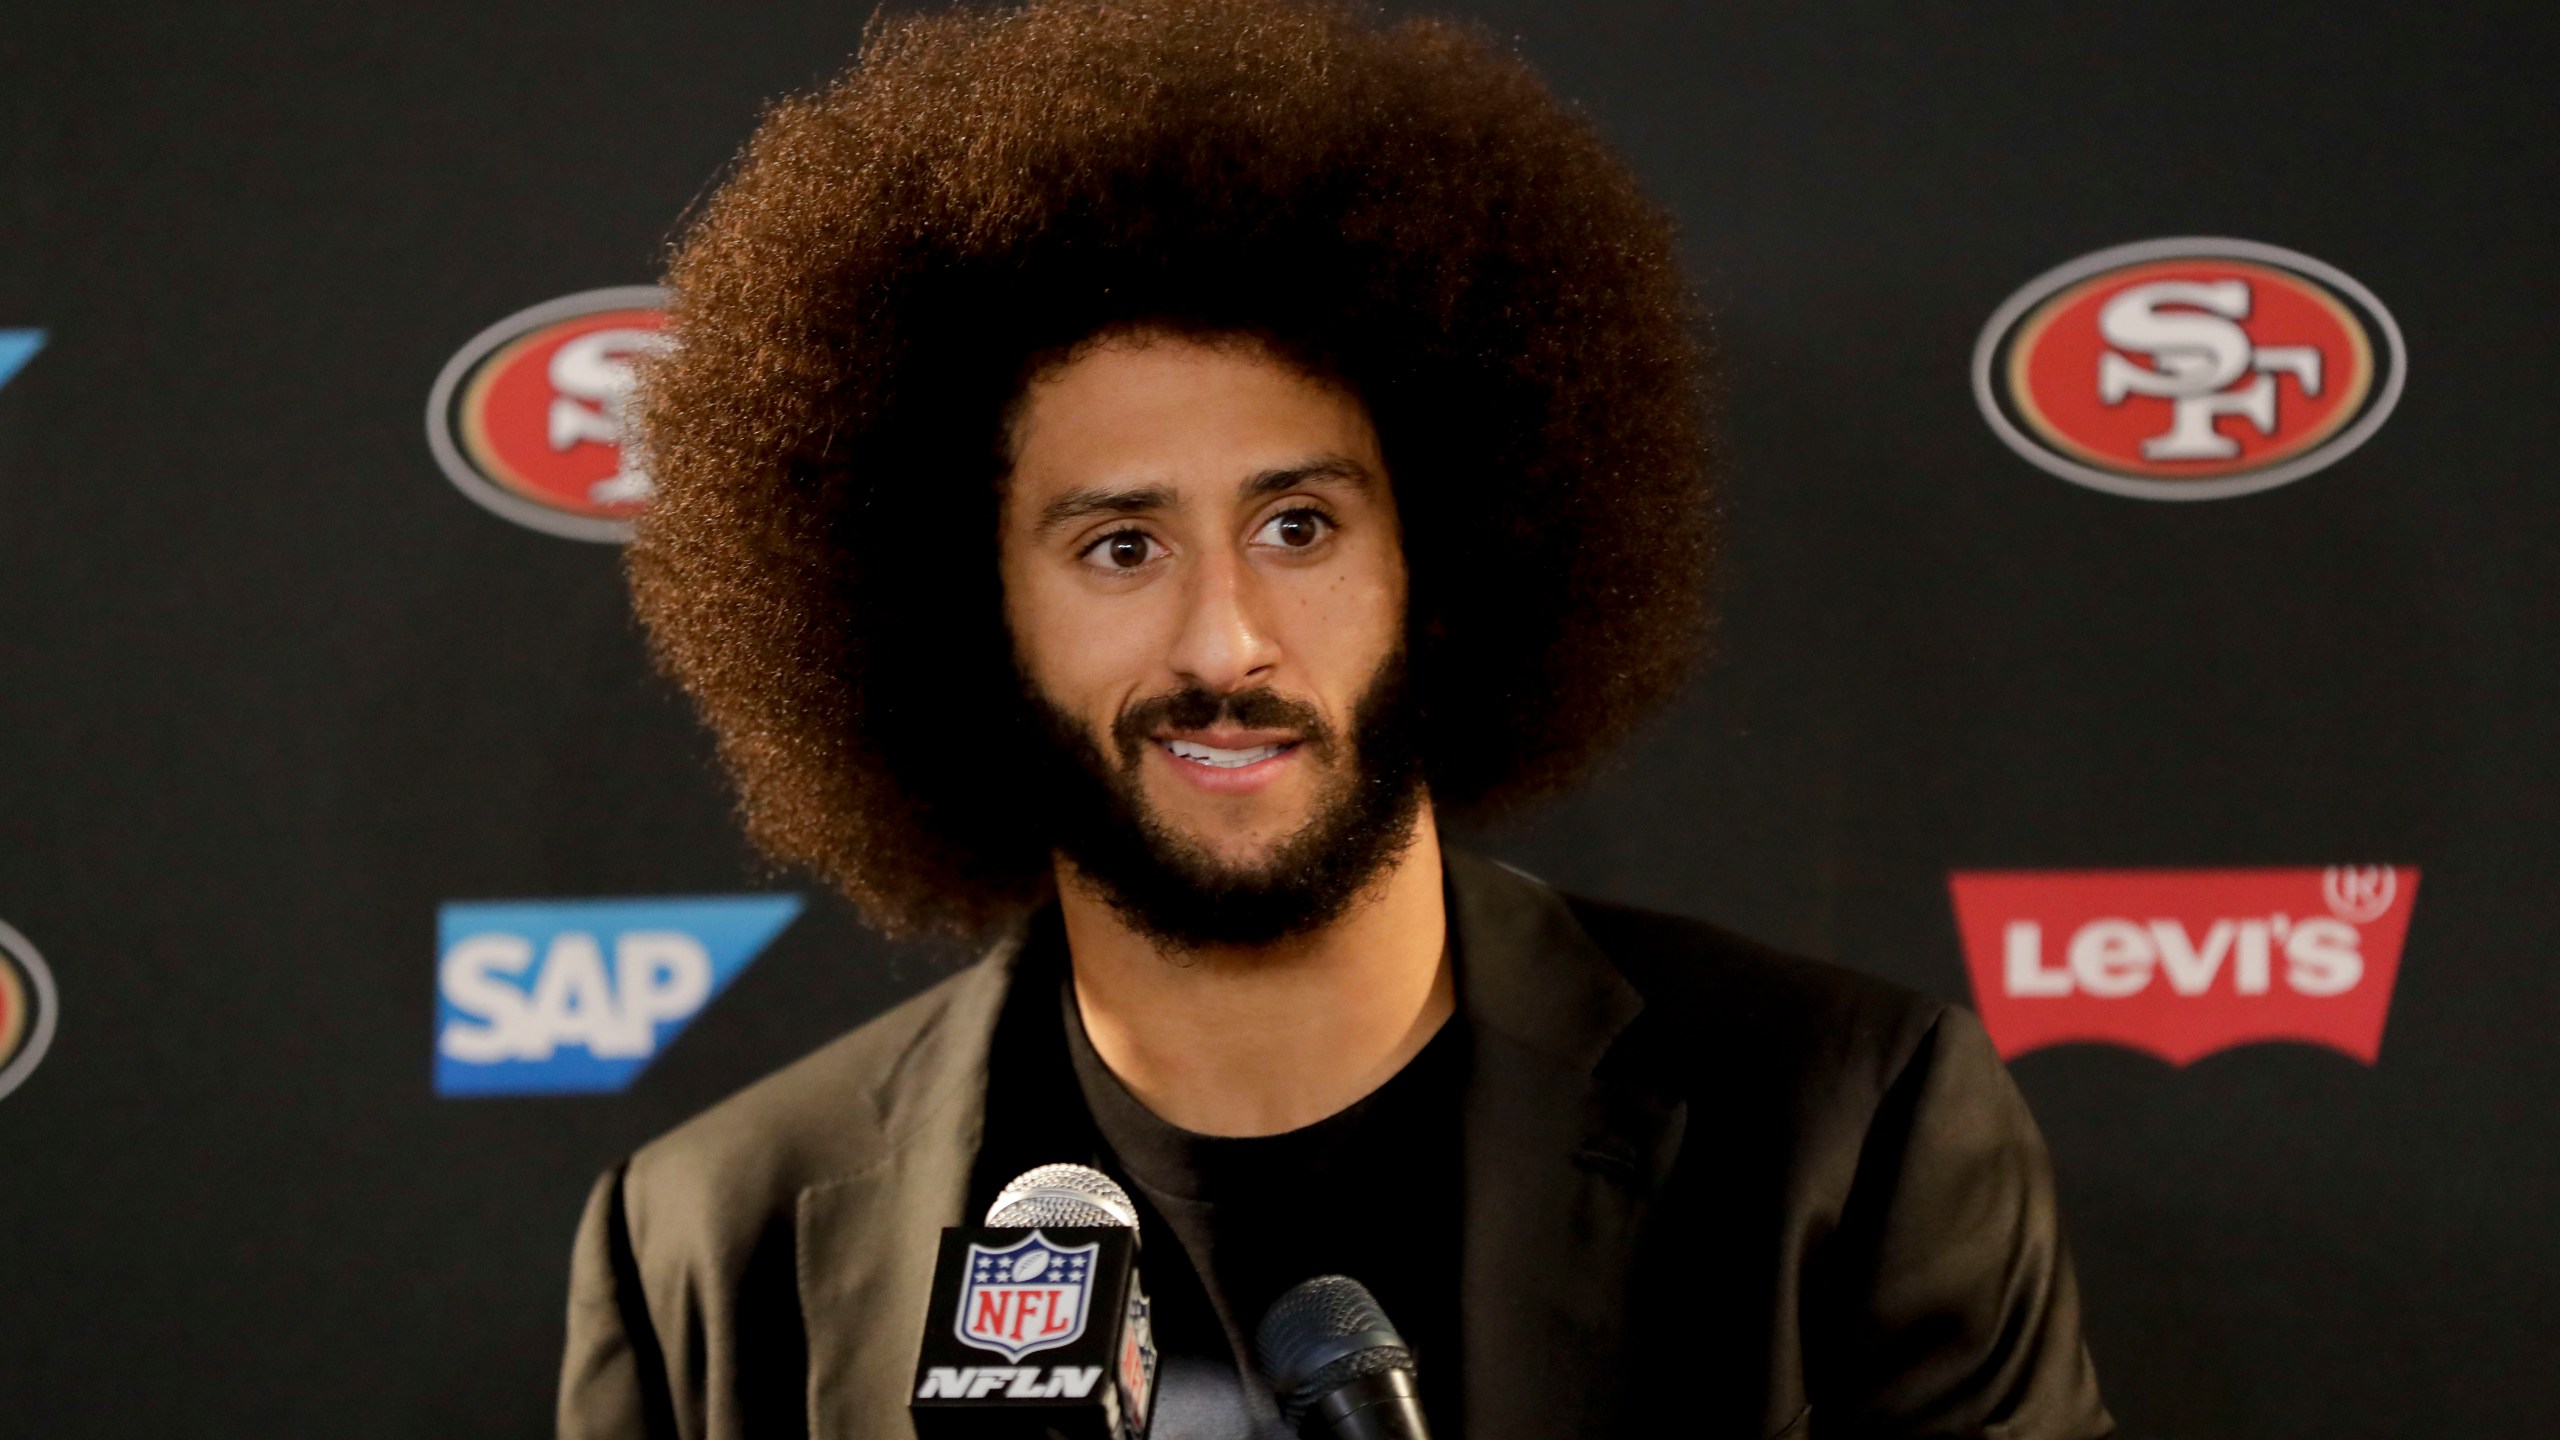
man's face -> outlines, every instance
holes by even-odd
[[[1407,571],[1380,445],[1361,403],[1243,343],[1215,344],[1149,335],[1098,344],[1034,382],[1025,393],[1011,438],[1014,459],[1000,527],[1000,566],[1017,663],[1051,725],[1131,834],[1063,846],[1123,901],[1123,909],[1154,910],[1140,891],[1179,871],[1180,889],[1231,905],[1358,859],[1329,889],[1365,882],[1410,825],[1414,789],[1408,752],[1397,734]],[[1330,914],[1294,913],[1289,903],[1246,932],[1319,922]],[[1298,896],[1295,912],[1337,911],[1348,895]],[[1250,938],[1190,934],[1179,916],[1151,926],[1177,939]]]

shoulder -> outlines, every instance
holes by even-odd
[[[1863,1432],[2103,1436],[2113,1432],[2081,1339],[2077,1285],[2061,1237],[2049,1157],[2031,1116],[1979,1023],[1965,1009],[1838,966],[1786,954],[1701,922],[1567,896],[1575,920],[1645,1001],[1621,1059],[1674,1086],[1689,1103],[1689,1140],[1663,1198],[1667,1236],[1714,1233],[1728,1253],[1752,1253],[1799,1327],[1803,1354],[1781,1359],[1814,1414],[1839,1414]]]
[[[1918,1057],[1926,1056],[1941,1027],[1970,1028],[1960,1007],[1836,964],[1787,953],[1704,921],[1575,896],[1562,897],[1578,924],[1644,1000],[1644,1029],[1673,1068],[1727,1077],[1745,1073],[1762,1083],[1786,1079],[1803,1100],[1838,1099],[1858,1108],[1873,1104]]]
[[[1686,1024],[1790,1033],[1811,1030],[1849,1036],[1872,1045],[1923,1033],[1953,1007],[1942,1001],[1833,963],[1791,954],[1700,920],[1566,894],[1564,900],[1579,924],[1645,999],[1648,1007],[1667,1007]]]
[[[971,1081],[983,1078],[985,1039],[1010,977],[1008,949],[999,951],[711,1107],[633,1153],[622,1186],[635,1230],[723,1230],[760,1225],[768,1215],[789,1211],[802,1188],[865,1171],[880,1162],[896,1141],[965,1097]]]
[[[799,1220],[804,1196],[869,1193],[873,1211],[906,1229],[957,1205],[983,1088],[989,1036],[1010,981],[1018,936],[990,956],[652,1141],[602,1178],[592,1192],[575,1247],[560,1409],[562,1435],[675,1433],[674,1413],[701,1416],[713,1381],[743,1384],[750,1368],[790,1395],[806,1387],[776,1357],[740,1344],[765,1326],[799,1324]]]

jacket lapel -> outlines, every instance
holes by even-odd
[[[938,1234],[943,1227],[962,1223],[969,1174],[982,1137],[989,1047],[1022,938],[1017,932],[957,981],[945,1009],[846,1119],[846,1124],[878,1126],[877,1163],[856,1174],[804,1188],[797,1200],[798,1279],[809,1357],[808,1415],[812,1440],[908,1440],[913,1435],[907,1402],[928,1304]]]
[[[1548,887],[1453,849],[1445,853],[1463,1006],[1472,1029],[1475,1058],[1463,1112],[1466,1187],[1461,1288],[1465,1360],[1465,1433],[1477,1440],[1546,1440],[1606,1433],[1615,1401],[1631,1264],[1645,1210],[1677,1154],[1686,1107],[1606,1070],[1601,1062],[1643,1006],[1640,998]]]

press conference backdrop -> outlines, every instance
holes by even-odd
[[[2555,698],[2555,44],[2548,8],[2224,4],[1770,5],[1467,3],[1584,107],[1676,214],[1732,367],[1730,560],[1718,665],[1597,785],[1477,843],[1566,887],[1715,920],[1981,1009],[2052,1138],[2100,1373],[2130,1435],[2195,1440],[2543,1431],[2560,1341],[2560,965],[2554,965]],[[686,708],[648,669],[609,538],[647,489],[616,448],[619,385],[658,323],[650,284],[673,229],[773,98],[823,79],[858,46],[862,5],[261,4],[15,7],[0,64],[0,923],[0,1431],[15,1435],[537,1436],[546,1430],[570,1230],[590,1177],[647,1137],[927,984],[962,957],[871,938],[838,899],[754,863]]]

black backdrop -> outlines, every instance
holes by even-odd
[[[2241,1047],[2180,1070],[2115,1047],[2047,1049],[2015,1066],[2055,1145],[2102,1377],[2130,1434],[2191,1438],[2537,1432],[2560,1360],[2560,967],[2553,966],[2555,550],[2555,46],[2547,8],[2231,4],[1771,5],[1466,4],[1590,110],[1679,216],[1735,366],[1733,563],[1721,665],[1602,783],[1485,844],[1567,886],[1698,915],[1955,998],[1967,993],[1944,877],[1966,867],[2420,863],[2427,874],[2378,1066],[2297,1044]],[[0,1108],[0,1431],[13,1435],[533,1435],[546,1429],[568,1239],[584,1184],[619,1152],[938,975],[952,956],[881,944],[824,897],[627,1094],[439,1102],[427,1086],[439,901],[785,888],[745,854],[687,712],[647,670],[609,548],[536,535],[473,507],[437,474],[416,419],[444,359],[488,321],[556,294],[650,279],[666,235],[771,98],[831,73],[858,43],[860,5],[265,4],[12,7],[1,65],[0,326],[44,327],[51,343],[0,395],[0,914],[40,946],[62,988],[53,1053]],[[2385,298],[2410,341],[2407,398],[2369,446],[2312,479],[2244,500],[2152,505],[2063,484],[2006,451],[1974,410],[1965,365],[1984,317],[2028,276],[2103,245],[2180,233],[2245,235],[2335,262]]]

